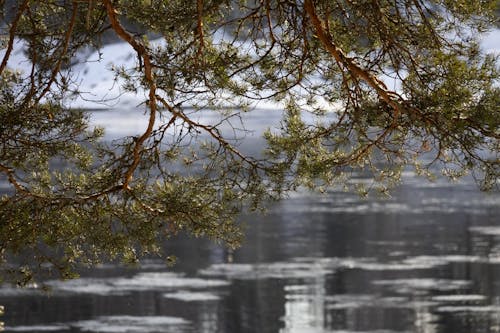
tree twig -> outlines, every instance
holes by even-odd
[[[69,25],[68,29],[65,35],[63,48],[60,55],[58,60],[51,73],[51,75],[44,89],[36,99],[35,104],[37,103],[50,91],[52,83],[55,81],[57,75],[60,71],[63,59],[65,56],[68,50],[71,38],[76,21],[78,10],[78,4],[76,0],[72,0],[72,14]]]
[[[204,48],[204,42],[203,21],[203,13],[204,5],[203,0],[197,0],[197,31],[199,39],[198,57],[199,55],[200,57],[202,53]]]

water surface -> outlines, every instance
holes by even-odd
[[[301,191],[272,206],[266,215],[241,216],[247,227],[247,237],[242,248],[233,253],[204,240],[182,237],[169,243],[169,249],[179,257],[179,262],[172,270],[159,261],[145,261],[141,267],[130,269],[107,264],[83,273],[81,279],[66,282],[47,281],[51,291],[47,294],[38,288],[20,289],[7,286],[0,287],[0,304],[5,305],[6,313],[2,318],[8,332],[215,332],[229,333],[250,332],[310,333],[343,332],[449,332],[457,333],[500,332],[500,194],[481,193],[470,180],[452,184],[442,180],[431,183],[407,173],[403,184],[387,199],[373,198],[363,199],[355,195],[333,190],[322,195]]]

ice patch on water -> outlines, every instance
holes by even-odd
[[[372,281],[372,284],[380,286],[386,286],[399,293],[406,294],[412,294],[416,292],[439,291],[450,291],[462,289],[465,289],[471,286],[471,281],[465,280],[438,279],[426,278],[415,278],[413,279],[404,279],[382,280],[378,280]]]
[[[280,206],[280,210],[284,210],[288,213],[311,213],[318,214],[322,213],[335,214],[342,214],[346,213],[353,214],[361,214],[363,215],[376,213],[387,214],[405,214],[420,215],[426,213],[450,214],[467,210],[467,214],[475,214],[480,215],[486,213],[482,207],[471,206],[464,207],[460,205],[453,206],[441,205],[424,205],[420,204],[412,205],[406,203],[402,203],[390,201],[370,202],[360,202],[357,204],[343,204],[340,202],[336,202],[335,205],[319,205],[316,203],[310,204],[299,203],[292,205]]]
[[[470,187],[473,183],[470,178],[465,177],[452,181],[448,178],[444,177],[438,177],[432,180],[425,177],[414,174],[414,177],[406,177],[403,182],[403,184],[422,189],[436,189],[457,188],[461,187],[462,188]]]
[[[432,268],[449,264],[452,262],[467,262],[479,260],[479,257],[457,256],[417,256],[413,257],[409,257],[401,261],[411,267],[423,267],[427,266],[428,268]]]
[[[428,269],[436,267],[438,265],[443,265],[442,261],[435,261],[419,260],[416,258],[411,258],[400,261],[395,261],[386,263],[376,262],[365,262],[357,260],[347,260],[341,261],[340,266],[343,268],[358,269],[372,271],[388,271],[411,270]]]
[[[118,277],[120,278],[92,279],[85,279],[85,278],[66,281],[50,281],[46,284],[51,287],[54,292],[86,293],[99,295],[120,294],[125,294],[134,291],[157,290],[163,290],[183,288],[188,289],[203,289],[230,285],[228,281],[185,277],[181,274],[165,272],[144,272],[136,275],[130,278]]]
[[[500,236],[500,226],[479,226],[477,227],[471,227],[468,229],[472,232],[473,232],[485,235],[496,236]]]
[[[410,270],[429,269],[434,268],[437,266],[444,265],[449,263],[446,259],[437,257],[418,256],[416,257],[410,257],[399,260],[395,260],[388,262],[380,262],[373,258],[320,258],[316,259],[318,263],[327,267],[347,269],[358,269],[372,271],[391,271]]]
[[[324,205],[296,205],[293,207],[287,207],[287,212],[294,212],[327,213],[351,213],[356,214],[379,213],[396,213],[411,212],[411,207],[404,203],[388,202],[368,202],[366,203],[340,206]]]
[[[468,200],[464,200],[460,198],[448,197],[440,197],[426,198],[422,199],[421,204],[424,206],[428,206],[432,205],[437,206],[456,206],[465,208],[492,207],[498,207],[500,204],[500,195],[496,195],[492,194],[491,196],[484,196],[480,198],[469,198]]]
[[[340,310],[366,308],[399,308],[410,309],[435,306],[439,304],[437,302],[421,300],[422,301],[411,300],[406,297],[382,297],[372,294],[341,294],[335,295],[295,294],[289,294],[285,296],[286,300],[291,302],[302,301],[308,301],[313,302],[319,299],[325,304],[325,308],[331,310]]]
[[[333,271],[319,264],[312,262],[275,262],[273,263],[243,264],[215,264],[205,269],[199,271],[200,275],[211,276],[223,276],[230,279],[250,280],[257,279],[270,279],[274,278],[278,279],[309,278],[314,278],[318,276],[325,275]]]
[[[394,271],[417,270],[431,269],[440,266],[446,265],[454,261],[473,261],[480,260],[480,257],[455,256],[417,256],[386,262],[381,262],[374,258],[319,258],[309,257],[295,258],[288,262],[261,263],[249,264],[234,263],[216,264],[212,265],[205,269],[200,270],[199,274],[203,276],[218,276],[225,277],[229,279],[237,279],[244,280],[277,278],[279,279],[310,278],[330,274],[340,269],[356,269],[370,271]]]
[[[311,292],[313,287],[310,285],[288,285],[284,286],[284,291],[287,292],[294,294],[297,293],[302,294]]]
[[[482,256],[458,255],[442,255],[438,256],[420,256],[409,258],[404,260],[405,263],[411,264],[412,262],[418,265],[421,264],[425,265],[426,262],[429,266],[434,266],[446,265],[452,263],[469,263],[492,264],[500,264],[500,256],[496,255]]]
[[[282,333],[413,333],[409,331],[380,330],[364,331],[342,330],[326,330],[321,328],[311,327],[295,327],[291,328],[285,328],[280,330],[279,332]]]
[[[124,278],[116,279],[112,285],[129,290],[154,289],[159,289],[166,288],[170,289],[175,288],[191,288],[196,289],[226,286],[230,283],[226,281],[186,277],[180,274],[165,272],[147,272],[143,273],[140,273],[131,278]]]
[[[409,301],[401,302],[396,299],[375,298],[367,302],[359,302],[355,301],[338,303],[327,304],[325,307],[329,310],[342,310],[364,308],[374,308],[381,309],[379,308],[392,309],[410,309],[427,308],[436,306],[439,303],[428,301]]]
[[[70,325],[77,328],[78,328],[82,331],[89,332],[114,333],[135,333],[162,332],[168,330],[174,332],[184,332],[190,322],[182,318],[163,316],[109,316],[107,317],[100,317],[94,320],[89,320],[76,322]]]
[[[342,294],[340,295],[327,296],[326,299],[330,304],[326,304],[326,308],[330,310],[340,310],[345,309],[364,308],[368,307],[387,308],[393,308],[400,307],[407,302],[407,298],[397,297],[392,297],[382,298],[375,295],[358,295]]]
[[[129,290],[120,289],[113,285],[113,280],[111,279],[80,278],[78,279],[63,281],[56,280],[52,281],[49,281],[45,284],[52,290],[50,291],[55,293],[60,292],[65,292],[83,294],[92,294],[105,296],[110,294],[115,295],[125,295],[129,293]]]
[[[207,292],[199,292],[181,291],[177,291],[179,292],[171,293],[167,293],[163,294],[163,297],[170,299],[172,299],[189,302],[197,302],[216,301],[221,300],[219,296],[215,294]]]
[[[57,331],[66,330],[70,329],[70,327],[66,325],[60,324],[56,324],[52,325],[44,325],[24,326],[20,326],[8,327],[10,326],[5,327],[5,331],[20,332],[50,332]]]
[[[251,274],[253,278],[257,273],[253,270],[256,265],[248,264],[236,263],[232,264],[231,262],[226,264],[214,264],[205,269],[200,270],[199,273],[206,276],[223,276],[229,278],[238,278],[246,276],[249,277]]]
[[[486,297],[482,295],[472,294],[459,294],[457,295],[442,295],[434,296],[431,298],[433,301],[442,302],[480,302],[486,300]]]
[[[382,271],[419,270],[430,269],[451,264],[452,263],[473,263],[496,264],[500,263],[500,257],[492,256],[484,257],[480,256],[460,255],[440,255],[438,256],[419,256],[403,258],[399,260],[394,260],[387,262],[380,262],[373,258],[303,258],[297,259],[303,261],[314,260],[319,264],[331,268],[358,269],[373,271]]]
[[[445,306],[439,307],[435,310],[438,312],[481,312],[488,313],[492,312],[495,313],[499,313],[500,311],[500,306],[489,305],[485,306],[474,306],[470,305],[472,306]]]

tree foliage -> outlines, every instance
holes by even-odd
[[[330,1],[304,0],[203,0],[183,1],[59,0],[39,1],[2,1],[3,30],[0,72],[0,176],[9,187],[0,200],[0,248],[4,271],[23,282],[54,268],[63,277],[72,277],[75,266],[107,260],[137,261],[142,255],[163,254],[163,241],[181,232],[210,238],[234,248],[242,238],[236,216],[243,209],[259,209],[264,204],[302,186],[319,189],[344,184],[354,171],[369,171],[377,183],[372,188],[384,192],[398,181],[403,169],[411,167],[423,175],[437,169],[453,178],[470,173],[485,190],[498,186],[500,119],[498,56],[484,53],[479,44],[479,36],[499,23],[494,14],[498,1],[440,0],[352,0]],[[67,100],[82,94],[71,62],[86,47],[98,48],[109,38],[122,40],[137,56],[136,65],[128,69],[116,62],[114,72],[125,91],[144,93],[144,103],[137,107],[139,112],[148,112],[148,123],[141,135],[108,142],[102,140],[102,130],[91,128],[86,112],[69,108]],[[257,102],[265,101],[279,104],[283,115],[280,127],[266,131],[267,146],[261,154],[255,156],[239,150],[238,143],[245,137],[245,130],[227,131],[243,113],[251,113]],[[11,60],[15,41],[23,41],[30,70],[21,72]],[[220,123],[203,122],[196,114],[208,111],[220,114]],[[149,34],[129,31],[130,24]]]

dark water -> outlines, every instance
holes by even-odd
[[[395,191],[390,199],[362,199],[354,195],[333,191],[323,195],[301,192],[273,206],[267,215],[245,216],[241,218],[247,222],[247,238],[243,247],[232,253],[203,240],[187,238],[177,239],[170,244],[172,252],[179,256],[179,264],[171,270],[160,262],[148,261],[138,270],[104,265],[84,274],[81,279],[65,282],[49,281],[52,290],[48,296],[36,288],[24,290],[6,287],[0,288],[0,303],[7,309],[3,318],[7,332],[246,332],[316,333],[337,332],[448,332],[452,333],[487,332],[500,332],[500,194],[479,193],[474,184],[466,182],[451,184],[444,181],[429,183],[408,174],[403,185]]]

